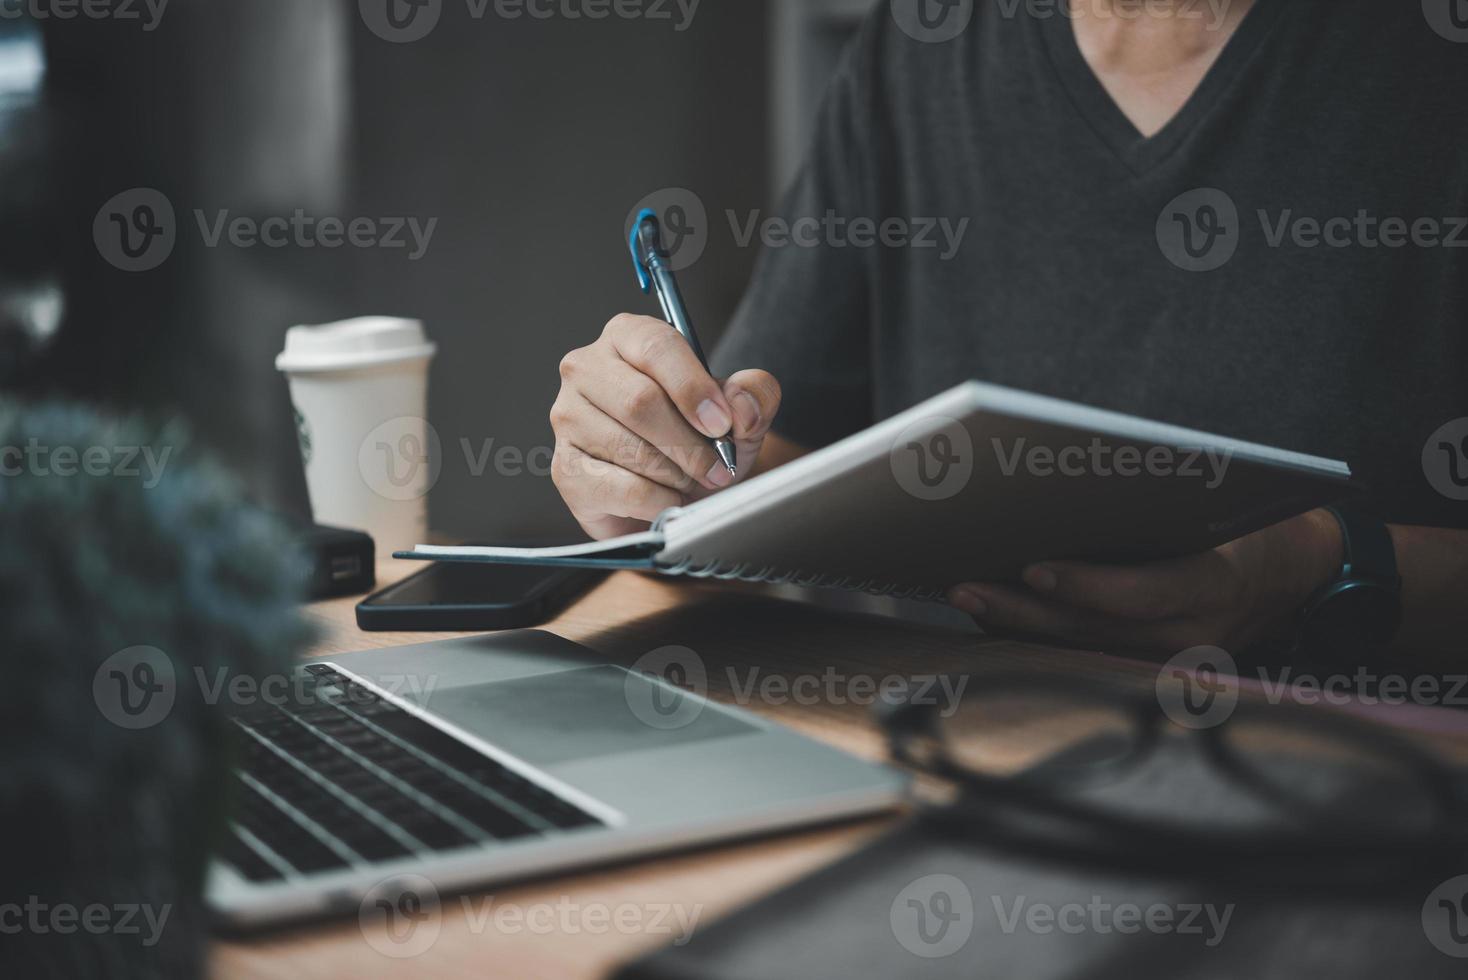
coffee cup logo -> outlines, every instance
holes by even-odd
[[[297,436],[298,444],[303,464],[309,467],[313,451],[311,429],[309,423],[304,415],[296,406],[292,405],[292,410]]]

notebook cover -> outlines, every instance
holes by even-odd
[[[399,557],[572,565],[602,568],[656,568],[671,574],[714,575],[936,597],[958,581],[1016,581],[1025,566],[1039,559],[1134,563],[1196,553],[1356,492],[1347,465],[970,381],[830,446],[706,499],[665,512],[649,533],[538,552],[521,549],[448,549],[420,547]]]

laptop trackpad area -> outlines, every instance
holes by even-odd
[[[447,689],[432,693],[424,706],[454,724],[501,747],[529,763],[543,765],[686,744],[704,740],[758,732],[758,727],[710,707],[702,700],[636,673],[606,665]]]

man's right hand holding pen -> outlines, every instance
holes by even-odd
[[[779,383],[770,373],[757,369],[743,370],[720,382],[705,370],[686,341],[667,323],[652,317],[623,314],[611,319],[595,342],[567,353],[560,363],[561,388],[549,415],[557,438],[551,476],[574,517],[592,538],[600,539],[645,529],[661,511],[693,501],[746,478],[756,468],[763,470],[801,454],[795,446],[767,435],[782,402]],[[709,441],[731,433],[738,453],[739,474],[731,478]]]

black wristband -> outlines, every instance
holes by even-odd
[[[1329,507],[1329,511],[1341,527],[1344,563],[1338,577],[1315,592],[1302,609],[1296,654],[1308,662],[1342,667],[1371,665],[1379,661],[1396,632],[1400,621],[1400,582],[1392,538],[1385,522],[1373,516],[1349,507]]]
[[[1394,544],[1386,523],[1362,512],[1350,508],[1333,506],[1326,508],[1336,519],[1341,529],[1344,549],[1344,561],[1340,579],[1360,577],[1399,587],[1399,581]]]

